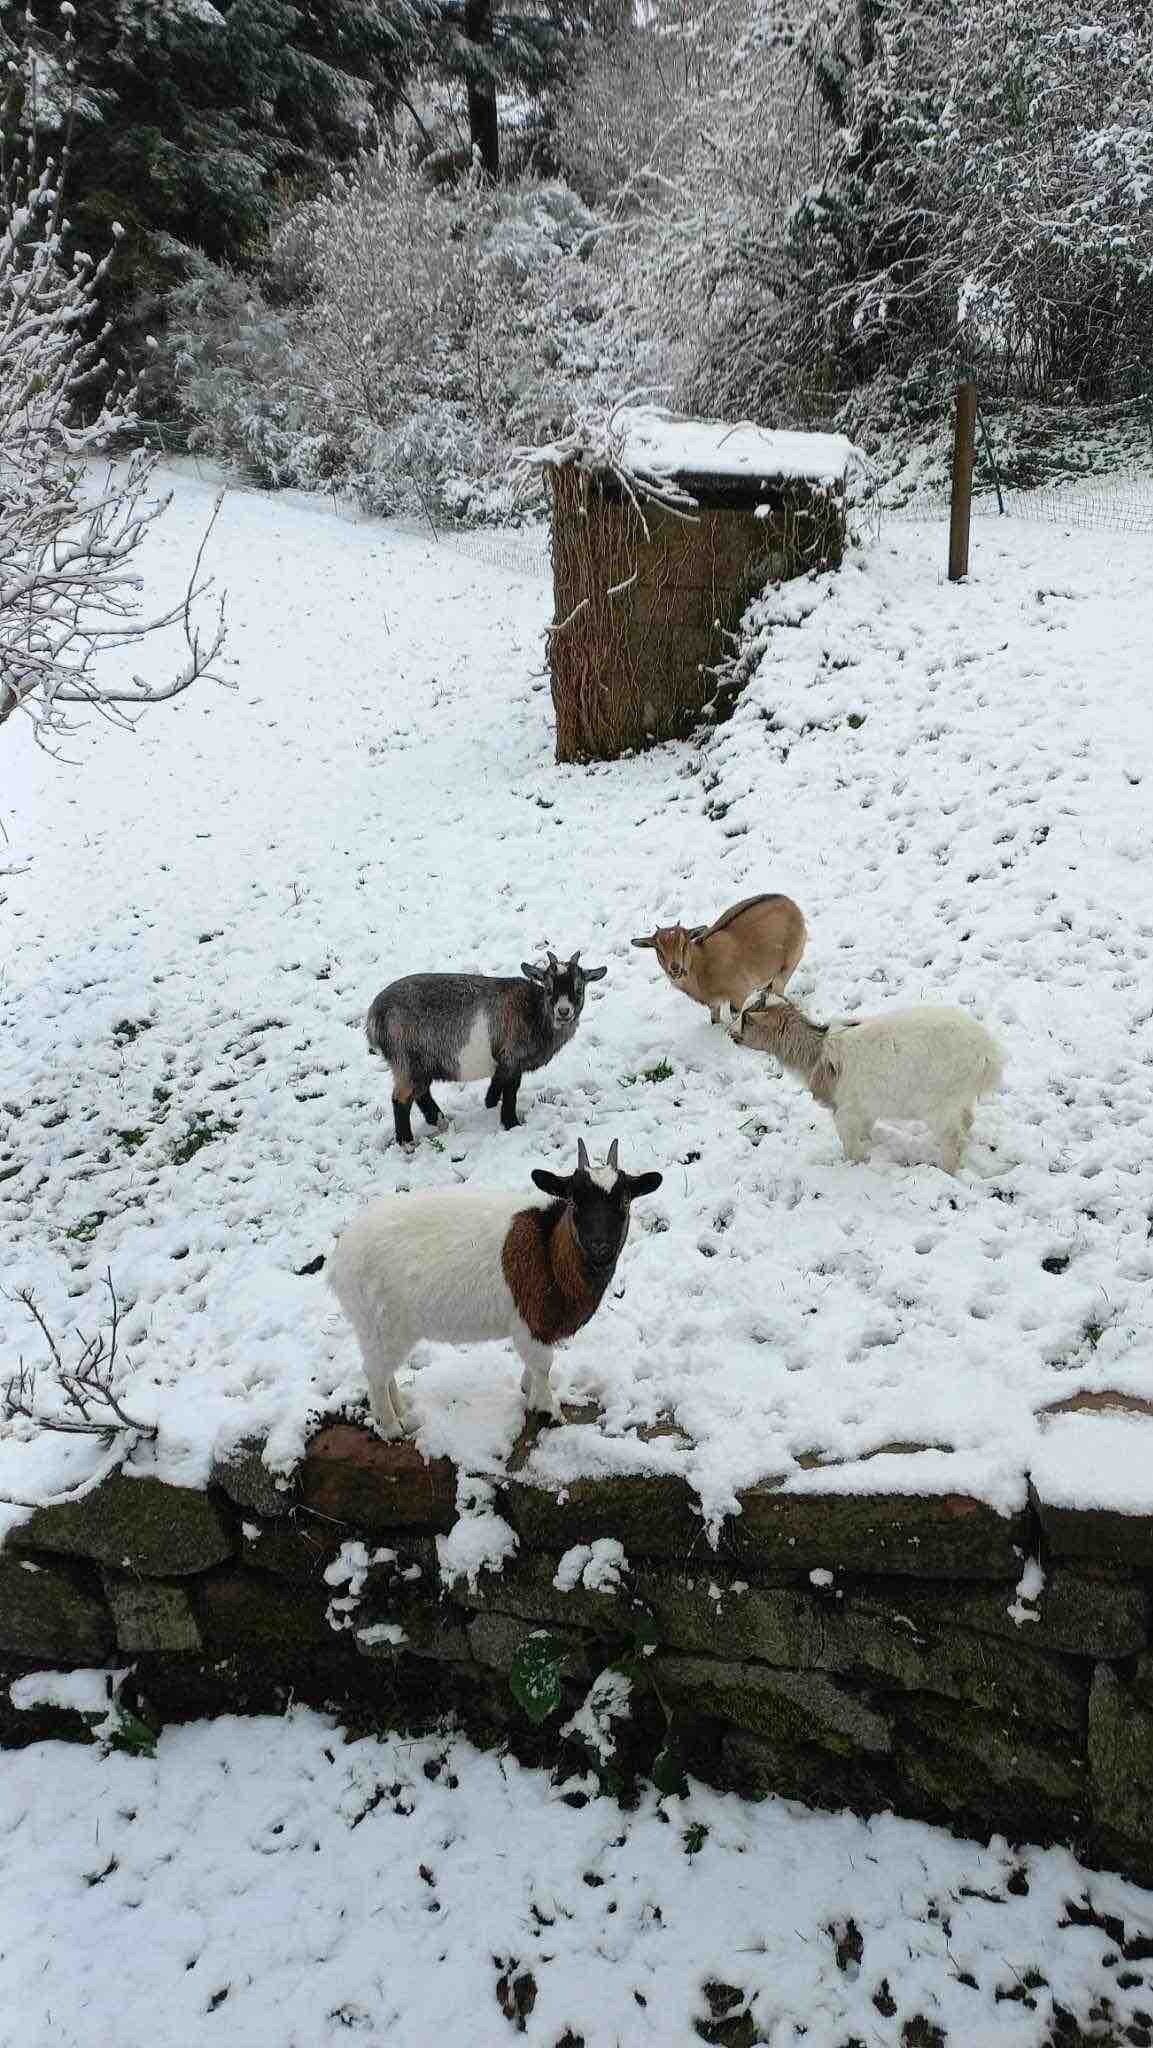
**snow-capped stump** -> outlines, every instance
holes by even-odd
[[[545,467],[550,478],[555,619],[548,642],[559,762],[614,758],[629,749],[688,734],[708,714],[717,690],[715,671],[750,600],[769,583],[840,565],[844,545],[846,477],[856,451],[839,435],[767,432],[754,426],[678,418],[658,407],[640,406],[581,416],[563,440],[523,454],[523,464]]]

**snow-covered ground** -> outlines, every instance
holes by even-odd
[[[1066,1852],[981,1847],[899,1819],[820,1815],[775,1799],[755,1807],[695,1785],[684,1799],[647,1795],[631,1814],[575,1779],[566,1786],[453,1738],[350,1740],[323,1718],[299,1709],[282,1720],[223,1720],[166,1731],[153,1760],[47,1743],[3,1758],[0,1784],[0,2048],[325,2048],[348,2041],[390,2048],[503,2048],[520,2034],[532,2048],[689,2048],[696,2020],[752,2012],[745,2032],[719,2038],[771,2041],[774,2048],[910,2048],[1029,2048],[1074,2041],[1138,2042],[1148,2038],[1153,1918],[1149,1893],[1079,1867]]]
[[[557,1369],[564,1398],[599,1403],[602,1421],[550,1432],[535,1455],[545,1472],[678,1462],[712,1511],[763,1474],[805,1485],[969,1486],[1003,1507],[1022,1500],[1026,1469],[1064,1471],[1078,1494],[1153,1509],[1153,1460],[1136,1455],[1148,1423],[1099,1417],[1087,1457],[1079,1417],[1037,1421],[1043,1407],[1087,1387],[1153,1396],[1152,541],[981,522],[966,587],[944,583],[942,530],[893,523],[837,577],[783,591],[763,666],[732,721],[703,753],[685,745],[589,770],[555,766],[543,647],[549,586],[316,503],[231,492],[212,549],[231,591],[233,693],[204,686],[126,736],[93,724],[57,767],[11,724],[0,738],[0,815],[4,820],[0,1229],[6,1291],[30,1288],[61,1339],[99,1326],[109,1269],[124,1310],[120,1352],[128,1407],[159,1422],[161,1470],[192,1481],[245,1432],[269,1430],[275,1459],[298,1453],[311,1416],[360,1397],[357,1351],[320,1277],[296,1276],[374,1189],[524,1185],[533,1165],[571,1166],[578,1136],[666,1179],[638,1212],[612,1296]],[[826,1114],[677,994],[629,939],[681,913],[695,923],[762,887],[796,895],[812,934],[794,989],[821,1016],[928,998],[970,1004],[1002,1036],[1010,1061],[1005,1091],[980,1111],[969,1166],[952,1182],[909,1133],[888,1135],[870,1165],[846,1164]],[[547,947],[607,965],[573,1045],[521,1091],[525,1128],[505,1135],[476,1087],[441,1090],[454,1127],[407,1159],[392,1144],[386,1071],[363,1043],[366,1003],[394,975],[432,967],[511,972]],[[497,1472],[520,1425],[519,1373],[500,1350],[438,1350],[411,1390],[423,1445]],[[14,1427],[0,1443],[0,1492],[49,1493],[95,1463],[92,1446]],[[212,489],[184,474],[146,561],[158,595],[178,592]],[[11,1298],[0,1302],[2,1355],[41,1359],[42,1342]],[[636,1431],[666,1413],[684,1434],[645,1444]],[[841,1461],[833,1473],[798,1468],[810,1453]]]

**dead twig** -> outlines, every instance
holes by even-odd
[[[44,1339],[52,1363],[51,1382],[62,1399],[63,1408],[47,1409],[36,1399],[43,1370],[20,1360],[16,1373],[10,1376],[0,1392],[0,1416],[5,1420],[24,1418],[46,1432],[97,1437],[109,1445],[123,1438],[124,1455],[140,1440],[155,1440],[158,1426],[140,1421],[124,1407],[114,1384],[121,1311],[110,1270],[104,1275],[110,1302],[108,1326],[83,1342],[77,1361],[67,1365],[57,1341],[30,1289],[18,1290],[13,1297],[25,1309]]]

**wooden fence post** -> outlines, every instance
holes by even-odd
[[[967,379],[956,387],[955,426],[952,471],[948,568],[948,579],[953,582],[962,580],[968,573],[969,544],[977,401],[976,382]]]

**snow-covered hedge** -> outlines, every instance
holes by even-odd
[[[376,512],[419,507],[460,519],[509,509],[501,478],[509,447],[555,435],[578,402],[608,395],[630,379],[611,270],[597,259],[602,224],[565,185],[525,182],[497,193],[469,181],[452,191],[432,187],[403,153],[374,157],[334,190],[287,213],[275,238],[264,288],[207,264],[175,300],[169,345],[179,403],[193,421],[192,442],[269,485],[340,486]]]

